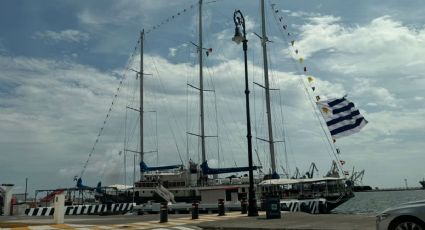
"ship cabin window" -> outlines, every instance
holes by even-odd
[[[169,182],[168,181],[167,186],[164,185],[164,187],[184,187],[185,186],[185,182],[183,181],[179,181],[175,182]]]

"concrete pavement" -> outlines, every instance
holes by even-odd
[[[30,227],[20,228],[21,229],[120,229],[124,228],[129,229],[202,229],[210,230],[225,229],[230,230],[253,229],[258,229],[323,230],[371,230],[375,229],[375,216],[371,215],[353,215],[331,214],[324,214],[316,215],[304,213],[296,213],[282,212],[282,218],[267,220],[264,212],[260,212],[260,217],[248,217],[237,212],[232,212],[223,217],[216,214],[200,214],[199,220],[191,220],[191,216],[187,214],[169,214],[169,222],[165,223],[159,223],[159,214],[135,215],[101,216],[94,215],[90,216],[65,216],[65,225],[53,225],[53,217],[0,217],[0,227],[11,228],[14,223],[18,226],[26,226],[25,223],[29,223]]]
[[[267,229],[306,230],[373,230],[376,228],[375,219],[376,219],[374,215],[354,215],[332,214],[325,214],[315,215],[298,212],[297,213],[283,212],[281,219],[272,219],[266,220],[265,213],[261,212],[259,217],[249,217],[245,216],[229,220],[222,220],[214,222],[208,222],[195,225],[203,229],[210,230],[224,229],[229,230],[256,229]]]

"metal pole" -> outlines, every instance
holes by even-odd
[[[135,176],[136,172],[135,174],[136,170],[136,154],[134,154],[134,159],[133,164],[134,162],[133,169],[133,193],[132,200],[134,204],[135,196]]]
[[[26,178],[25,181],[25,189],[24,202],[26,205],[27,197],[27,190],[28,182],[28,178]]]
[[[252,148],[252,140],[251,127],[250,114],[249,97],[248,78],[247,55],[247,42],[246,38],[243,42],[244,55],[245,63],[245,86],[246,102],[246,106],[247,128],[248,149],[249,171],[249,205],[248,216],[258,216],[258,211],[257,211],[255,194],[254,190],[253,171]],[[244,32],[244,38],[245,36],[245,30]]]
[[[265,85],[265,93],[266,105],[267,119],[268,127],[269,143],[270,159],[271,163],[272,175],[276,173],[276,165],[275,156],[274,143],[272,127],[271,109],[270,102],[270,95],[269,84],[268,69],[267,48],[266,44],[268,39],[267,38],[265,24],[265,19],[264,0],[261,0],[261,7],[262,29],[262,38],[261,38],[263,54],[264,77]]]
[[[248,155],[249,171],[249,199],[248,216],[258,216],[258,213],[256,201],[254,187],[253,165],[252,154],[252,141],[251,126],[250,115],[249,96],[248,77],[247,54],[247,44],[248,40],[246,38],[245,23],[244,18],[240,10],[234,12],[234,16],[235,26],[238,26],[238,22],[242,25],[243,33],[243,47],[244,55],[245,77],[245,85],[246,107],[247,129]],[[241,18],[236,19],[238,13]]]
[[[123,155],[124,161],[124,185],[126,185],[126,153],[125,151]]]
[[[142,30],[140,36],[140,70],[139,74],[140,82],[140,106],[139,110],[140,118],[140,162],[144,162],[143,150],[144,152],[143,139],[143,81],[144,75],[143,62],[144,34],[144,30]],[[144,178],[143,177],[143,173],[141,169],[140,175],[140,179]]]
[[[199,64],[199,70],[200,80],[199,84],[200,92],[200,111],[201,129],[201,133],[200,135],[201,139],[201,143],[202,163],[206,161],[205,143],[205,139],[204,118],[204,98],[203,91],[204,93],[203,86],[203,51],[202,24],[202,0],[199,0],[199,24],[198,22],[199,28],[198,46]]]

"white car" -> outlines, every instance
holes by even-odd
[[[406,203],[399,206],[387,209],[381,213],[377,215],[376,226],[376,230],[425,230],[425,200],[421,200],[423,201],[418,201]]]

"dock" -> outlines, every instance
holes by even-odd
[[[30,217],[26,216],[14,217],[0,217],[0,228],[10,228],[21,227],[18,229],[119,229],[123,228],[132,229],[202,229],[213,230],[224,229],[231,230],[254,229],[272,229],[323,230],[327,229],[332,230],[370,230],[375,229],[375,216],[371,215],[354,215],[332,214],[320,214],[316,215],[298,212],[296,213],[282,212],[282,219],[266,219],[265,212],[260,212],[258,217],[249,217],[239,212],[227,212],[225,216],[219,216],[216,214],[201,214],[197,220],[192,220],[190,214],[170,214],[167,223],[159,223],[159,214],[98,216],[97,215],[67,216],[64,224],[58,225],[54,225],[52,217]]]

